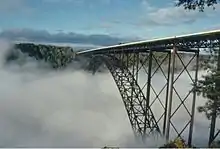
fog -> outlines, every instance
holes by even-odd
[[[95,75],[71,68],[61,71],[50,71],[45,68],[40,67],[34,60],[30,59],[29,62],[22,66],[15,64],[11,64],[5,68],[4,63],[4,57],[6,52],[10,46],[9,42],[0,40],[0,45],[0,121],[0,147],[100,147],[109,146],[132,147],[139,147],[144,145],[139,142],[136,142],[121,98],[113,79],[109,73],[98,73]],[[196,113],[194,135],[194,143],[198,145],[202,146],[207,144],[209,123],[203,114]],[[187,116],[183,109],[181,109],[174,121],[177,127],[181,128],[183,124],[187,119]],[[183,74],[179,82],[178,89],[185,93],[190,89],[190,82],[188,83],[186,78]],[[152,147],[164,143],[163,139],[156,140],[148,140],[145,146]],[[163,80],[161,74],[157,74],[153,81],[158,91]],[[153,107],[153,111],[158,118],[162,110],[157,102]],[[197,106],[203,104],[205,100],[199,97],[196,104]],[[173,108],[175,108],[179,102],[175,96]],[[145,76],[143,74],[139,81],[144,83]],[[176,134],[171,132],[171,136]]]

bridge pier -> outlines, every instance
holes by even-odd
[[[171,82],[172,83],[168,82],[169,85],[167,86],[170,86],[170,90],[169,95],[166,95],[169,97],[168,106],[168,113],[166,110],[165,114],[166,112],[168,116],[167,116],[168,118],[167,123],[165,137],[166,135],[166,140],[168,143],[169,139],[170,131],[171,115],[173,100],[172,102],[173,98],[173,88],[174,88],[173,84],[174,80],[175,66],[175,58],[177,50],[175,46],[173,50],[171,50],[171,58],[172,62],[170,63],[169,64],[171,69],[169,70],[172,70],[167,73],[171,74]],[[172,65],[172,69],[171,67]]]

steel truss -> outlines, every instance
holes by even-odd
[[[155,131],[165,136],[167,140],[173,139],[179,137],[188,140],[188,145],[192,146],[192,139],[195,111],[196,93],[192,86],[197,86],[199,63],[199,53],[200,49],[210,49],[219,47],[220,32],[212,35],[211,34],[205,35],[193,36],[152,41],[144,43],[144,42],[132,44],[107,47],[108,48],[102,48],[92,51],[79,53],[79,55],[93,56],[95,60],[104,62],[110,71],[120,92],[123,101],[133,130],[136,136],[142,137],[144,139],[148,135]],[[182,76],[187,77],[191,86],[185,93],[178,83]],[[176,121],[183,112],[189,118],[180,124]],[[163,81],[159,80],[159,83],[155,83],[155,77],[157,81],[157,76],[158,72],[163,77]],[[191,74],[191,68],[193,64],[194,74]],[[215,133],[211,138],[215,138],[219,133]],[[184,55],[189,55],[190,58],[185,59]],[[97,65],[93,68],[97,70]],[[98,61],[97,64],[100,65]]]
[[[191,91],[187,93],[187,94],[184,98],[179,95],[177,90],[173,84],[174,84],[183,73],[184,71],[188,72],[188,76],[194,84],[197,79],[193,79],[189,72],[187,68],[196,57],[198,60],[198,50],[196,53],[192,53],[192,58],[185,64],[182,59],[182,55],[176,52],[175,55],[176,59],[174,58],[174,52],[172,55],[171,51],[159,52],[150,51],[146,51],[141,53],[133,52],[135,53],[109,53],[105,55],[101,54],[97,54],[94,58],[99,65],[98,61],[104,61],[111,73],[114,79],[119,90],[127,112],[131,125],[135,135],[143,137],[144,141],[146,136],[156,131],[161,133],[161,129],[163,135],[167,135],[167,139],[169,139],[170,125],[172,129],[173,128],[176,134],[175,137],[182,137],[182,134],[186,131],[189,124],[192,128],[194,113],[185,105],[185,101],[191,99],[187,97],[191,94]],[[172,120],[174,116],[177,112],[180,107],[184,107],[188,113],[190,118],[181,130],[178,130]],[[159,72],[160,72],[165,80],[164,84],[160,85],[160,89],[157,91],[152,82],[153,77]],[[174,72],[175,71],[171,72],[171,68],[175,69],[176,68],[171,66],[174,64],[177,58],[181,63],[183,67],[178,76],[171,81],[172,76],[174,76]],[[176,109],[172,109],[172,98],[176,92],[177,98],[181,101],[179,105]],[[158,117],[155,117],[152,111],[152,107],[158,102],[162,113],[159,113]],[[141,86],[138,82],[140,75],[141,70],[145,72],[146,78],[146,82]],[[164,100],[161,94],[165,91],[165,98]],[[192,134],[192,129],[188,136],[190,138]],[[193,97],[193,101],[195,102],[195,97]],[[171,105],[167,106],[169,101]],[[160,126],[162,122],[162,130]],[[163,54],[158,56],[158,53]],[[175,93],[171,93],[172,90]]]
[[[114,56],[113,55],[97,56],[96,59],[100,59],[100,61],[104,61],[106,65],[110,71],[113,77],[120,92],[122,98],[132,127],[135,135],[138,137],[142,137],[143,141],[147,134],[148,135],[157,132],[155,133],[160,133],[160,130],[152,111],[147,103],[148,103],[148,101],[144,95],[144,94],[138,84],[133,74],[128,68],[128,63],[124,63],[126,62],[124,61],[129,62],[128,58],[126,54],[120,54],[120,55]],[[119,60],[118,56],[121,58]]]

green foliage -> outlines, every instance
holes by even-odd
[[[170,142],[159,148],[187,148],[188,147],[184,140],[180,138],[176,138],[174,141],[170,141]]]
[[[204,97],[208,99],[205,105],[198,107],[198,111],[201,112],[205,113],[205,114],[209,120],[211,118],[213,114],[217,114],[215,115],[220,116],[220,74],[220,64],[219,49],[211,49],[210,52],[210,58],[208,62],[207,60],[205,64],[206,66],[207,73],[206,75],[202,77],[202,79],[198,81],[198,85],[195,88],[196,92]]]
[[[211,7],[215,8],[214,5],[215,5],[219,2],[220,2],[219,0],[178,0],[176,6],[183,6],[185,9],[190,10],[194,10],[198,9],[200,11],[204,11],[204,8],[207,7]]]
[[[204,104],[206,105],[198,107],[198,111],[200,112],[204,112],[206,115],[208,119],[210,119],[213,113],[213,111],[217,110],[217,115],[219,115],[220,117],[220,94],[219,90],[220,78],[220,71],[212,71],[212,72],[202,77],[204,78],[203,80],[199,80],[198,85],[196,88],[196,90],[198,93],[198,94],[203,96],[204,97],[210,99]]]
[[[29,43],[24,43],[20,44],[16,44],[14,48],[16,48],[10,52],[7,56],[6,60],[9,61],[15,60],[19,58],[19,50],[23,53],[27,54],[28,56],[33,57],[37,60],[42,60],[50,64],[51,67],[56,69],[65,67],[72,62],[73,59],[75,54],[73,51],[73,49],[69,47],[60,47],[48,45],[37,45]]]

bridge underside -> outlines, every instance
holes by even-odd
[[[191,145],[192,141],[196,96],[196,92],[192,89],[197,83],[199,66],[202,66],[202,63],[210,59],[205,56],[199,56],[200,49],[207,50],[215,50],[220,47],[219,44],[219,38],[213,37],[208,38],[198,38],[188,39],[162,42],[159,41],[150,43],[129,45],[125,46],[118,46],[105,48],[101,50],[96,50],[86,53],[81,53],[80,55],[91,58],[90,65],[89,67],[95,72],[103,62],[110,71],[115,81],[120,93],[132,127],[135,135],[140,137],[145,140],[147,136],[156,133],[161,134],[168,139],[179,137],[188,140],[188,144]],[[184,122],[178,123],[178,121],[184,114]],[[184,86],[186,81],[188,85]]]

